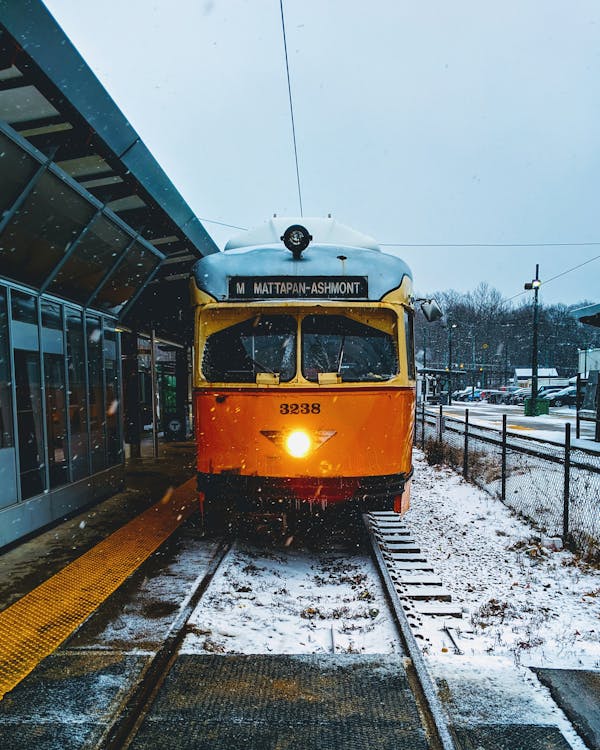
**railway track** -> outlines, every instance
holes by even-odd
[[[451,649],[458,654],[462,654],[455,629],[446,622],[447,618],[458,619],[462,618],[462,609],[452,602],[450,592],[444,587],[399,515],[393,512],[376,512],[363,516],[373,556],[397,624],[402,644],[410,660],[407,673],[420,715],[432,746],[446,750],[453,750],[457,747],[449,728],[449,719],[439,699],[436,685],[427,668],[423,651],[433,647],[433,633],[438,634],[435,645],[445,650]]]
[[[151,661],[142,679],[121,710],[115,722],[108,728],[100,742],[94,745],[95,750],[123,750],[128,747],[145,717],[168,672],[187,631],[189,618],[205,593],[219,568],[225,560],[233,545],[233,540],[223,539],[219,545],[206,571],[196,582],[172,625],[164,642]]]
[[[446,715],[437,695],[436,687],[427,670],[422,649],[435,646],[431,636],[433,630],[428,622],[434,617],[438,624],[441,616],[444,625],[443,637],[456,652],[460,649],[445,619],[461,617],[461,610],[452,604],[450,594],[442,585],[399,517],[392,513],[375,513],[364,517],[373,556],[383,584],[392,616],[397,625],[402,648],[405,654],[406,676],[431,748],[445,750],[456,748],[448,728]],[[118,717],[95,747],[99,750],[121,750],[130,746],[147,716],[179,652],[186,635],[190,632],[190,620],[218,571],[225,562],[234,545],[233,540],[222,540],[205,574],[198,579],[175,620],[164,643],[153,658],[142,679],[130,696]],[[334,630],[332,625],[332,651],[336,652]]]

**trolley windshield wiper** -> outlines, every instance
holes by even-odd
[[[264,365],[257,360],[252,357],[253,356],[248,355],[248,359],[257,367],[261,369],[262,372],[265,372],[273,374],[277,374],[275,371],[265,365]]]
[[[345,340],[346,336],[343,334],[337,359],[337,365],[336,372],[339,376],[341,373],[341,369],[344,353]]]

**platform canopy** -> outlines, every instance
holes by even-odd
[[[573,310],[570,314],[582,323],[598,327],[600,327],[600,304],[595,304]]]
[[[135,304],[140,294],[152,284],[155,315],[180,317],[181,293],[167,292],[169,280],[175,280],[179,291],[193,261],[218,250],[208,233],[40,0],[0,0],[0,276],[47,294],[51,294],[129,321],[141,304]],[[148,304],[142,318],[148,322]]]

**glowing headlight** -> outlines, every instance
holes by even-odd
[[[309,436],[303,431],[298,430],[289,434],[285,440],[285,446],[288,453],[292,456],[298,458],[305,457],[311,448],[311,441]]]

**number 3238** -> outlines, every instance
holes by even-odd
[[[282,403],[280,406],[280,414],[286,415],[289,414],[293,415],[296,414],[320,414],[320,403]]]

